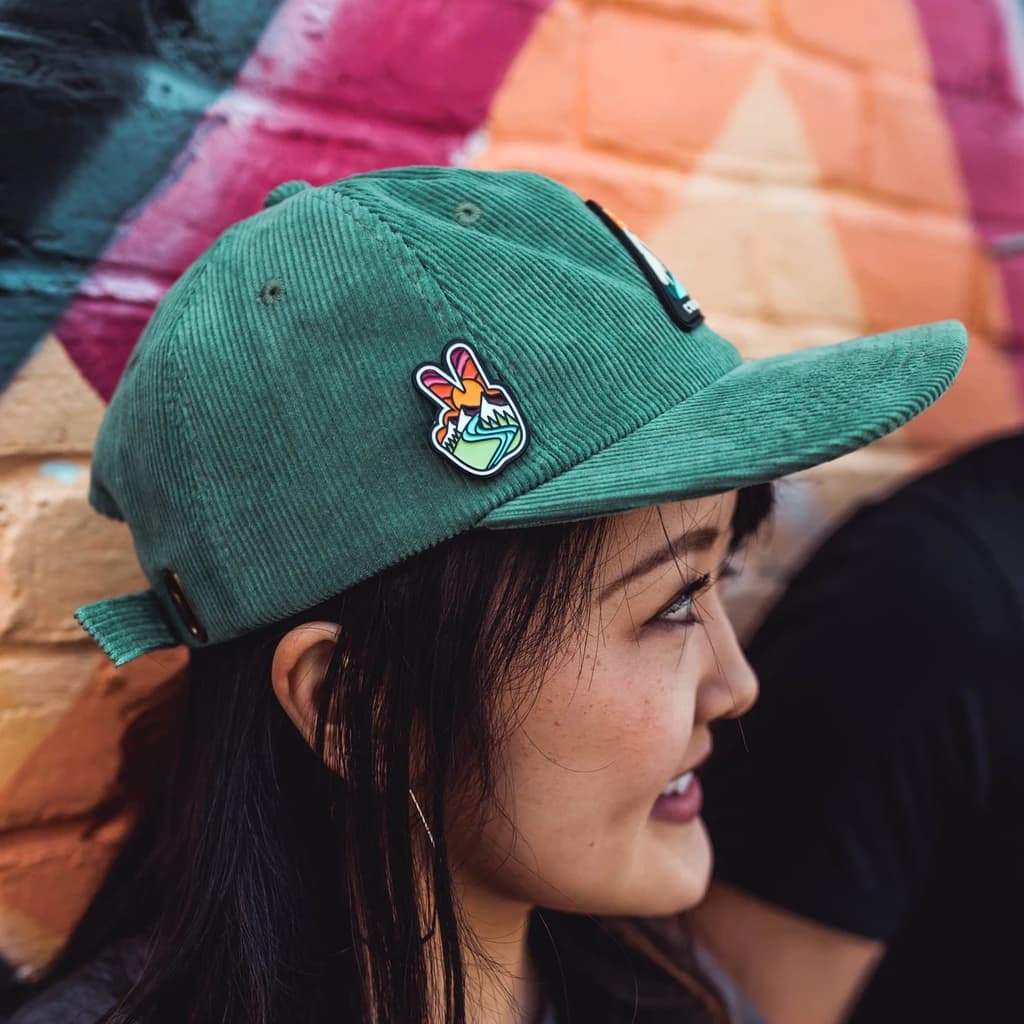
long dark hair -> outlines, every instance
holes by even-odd
[[[146,955],[137,976],[120,979],[121,1002],[101,1019],[112,1024],[313,1024],[341,1021],[429,1024],[428,978],[432,978],[449,1024],[465,1023],[464,958],[468,940],[453,893],[444,826],[451,792],[472,793],[483,807],[492,794],[492,755],[503,734],[493,697],[508,678],[514,658],[542,674],[566,636],[584,621],[609,520],[598,518],[575,523],[504,531],[470,531],[399,564],[312,608],[231,641],[192,652],[179,698],[163,707],[166,760],[106,881],[54,963],[27,995],[65,975],[108,943],[127,936],[145,936]],[[678,919],[606,919],[537,909],[530,920],[530,950],[563,1023],[725,1021],[724,1002],[696,965],[685,929]],[[340,637],[317,693],[317,733],[311,747],[287,717],[268,682],[277,642],[296,624],[321,619],[340,624]],[[769,514],[771,486],[741,490],[733,520],[736,546]],[[427,963],[421,904],[425,872],[442,975]],[[436,845],[425,847],[423,823],[410,813],[410,784],[418,795]]]

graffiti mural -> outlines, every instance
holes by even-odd
[[[348,0],[258,0],[244,4],[187,0],[115,0],[98,19],[87,5],[25,0],[5,7],[7,70],[17,88],[4,90],[5,125],[16,125],[0,207],[4,236],[0,315],[0,389],[33,345],[58,321],[57,335],[83,374],[104,398],[109,397],[135,340],[161,293],[222,228],[257,209],[268,188],[291,177],[321,183],[358,171],[399,163],[450,163],[481,123],[504,73],[546,1],[490,3],[485,0]]]
[[[42,4],[25,0],[4,6],[4,66],[9,85],[0,95],[8,160],[4,163],[0,218],[3,228],[3,285],[0,294],[0,388],[30,348],[56,321],[126,212],[143,202],[185,147],[202,112],[231,84],[275,8],[277,0],[209,9],[202,17],[185,4],[140,4],[131,0],[113,0],[100,21],[84,6],[72,3]]]

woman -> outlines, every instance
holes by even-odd
[[[744,363],[668,269],[614,217],[551,180],[533,174],[416,167],[362,174],[319,189],[288,182],[269,195],[266,210],[226,231],[166,295],[132,356],[100,428],[89,497],[99,512],[128,522],[150,589],[80,607],[75,615],[117,665],[175,643],[190,647],[190,670],[173,769],[48,980],[52,983],[101,947],[123,965],[102,1020],[126,1022],[559,1022],[725,1020],[723,997],[698,968],[677,915],[702,898],[711,866],[696,770],[710,752],[712,722],[744,713],[757,685],[737,645],[715,585],[770,508],[770,479],[864,445],[919,412],[947,388],[964,359],[964,328],[952,320],[770,360]],[[14,1021],[44,1021],[48,989]]]

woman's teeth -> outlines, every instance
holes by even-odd
[[[694,776],[691,770],[671,781],[663,790],[661,794],[663,796],[677,795],[683,793],[689,786]]]

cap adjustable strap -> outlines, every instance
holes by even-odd
[[[157,649],[176,646],[185,642],[173,632],[162,607],[153,590],[149,589],[102,600],[81,606],[74,613],[74,617],[84,629],[88,631],[117,667],[141,655]]]

